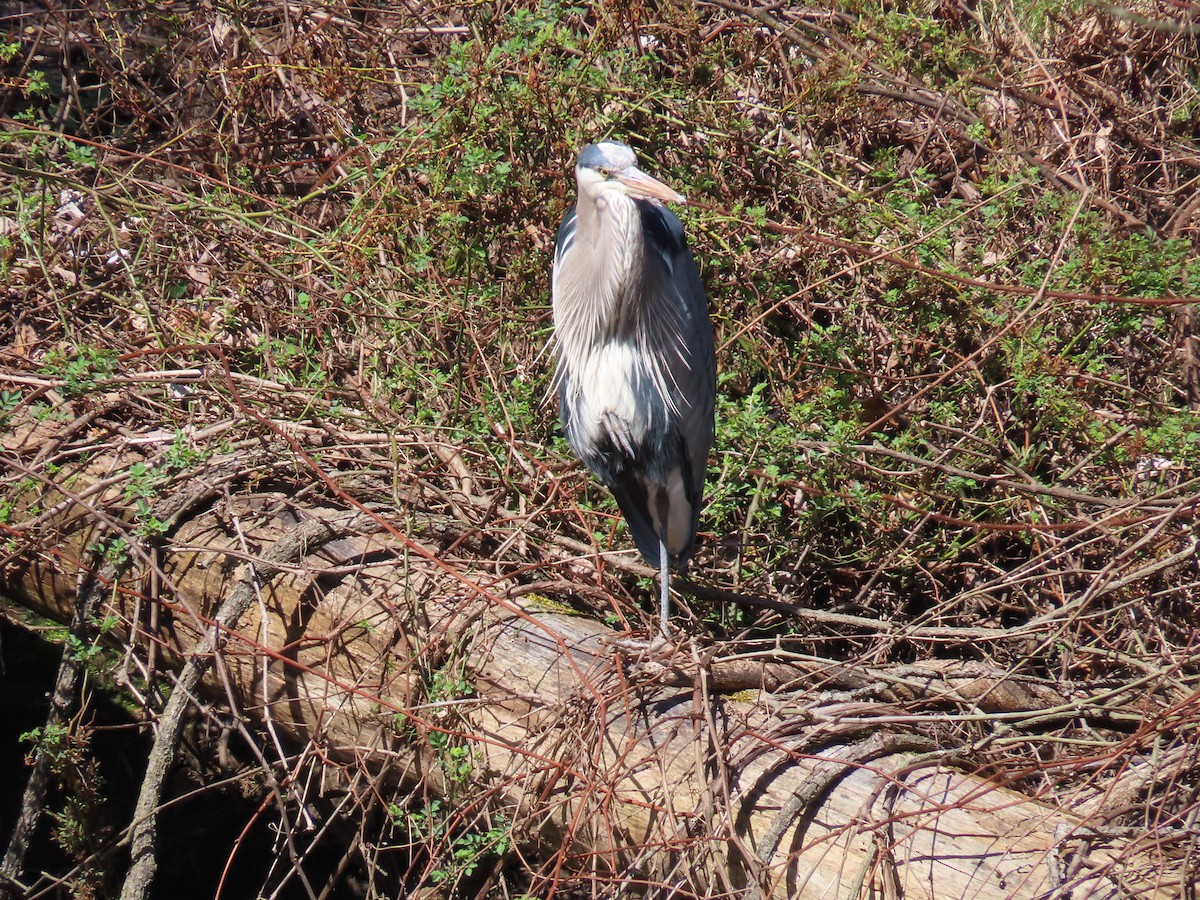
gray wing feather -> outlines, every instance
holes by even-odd
[[[661,358],[669,368],[670,389],[676,394],[674,417],[690,462],[697,509],[705,478],[708,455],[713,441],[716,374],[714,339],[706,295],[698,270],[686,241],[682,223],[670,210],[654,204],[639,202],[646,241],[645,273],[647,298],[643,306],[651,320],[645,323],[662,335]]]
[[[667,389],[672,395],[667,412],[679,441],[674,451],[683,466],[693,518],[691,531],[694,535],[698,523],[710,449],[713,441],[716,376],[714,337],[704,287],[679,219],[665,207],[639,200],[645,243],[644,273],[646,290],[641,306],[647,318],[642,327],[656,336],[656,355],[666,370]],[[681,565],[691,549],[679,555]]]
[[[576,206],[571,206],[567,211],[560,225],[556,235],[555,255],[554,260],[556,268],[560,265],[563,257],[573,242],[575,229],[576,215]]]

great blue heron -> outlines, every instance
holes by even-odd
[[[669,568],[685,566],[693,546],[714,430],[715,358],[713,335],[704,289],[679,219],[661,204],[685,202],[683,196],[637,168],[634,152],[621,142],[603,142],[584,147],[574,168],[579,197],[558,229],[553,273],[553,310],[558,357],[556,377],[564,434],[576,454],[614,495],[643,557],[661,573],[660,630],[666,637],[669,611]]]

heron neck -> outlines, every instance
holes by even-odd
[[[595,295],[591,305],[593,339],[610,339],[616,336],[622,323],[630,319],[629,304],[634,301],[632,287],[638,283],[643,261],[641,217],[635,202],[624,194],[614,191],[607,191],[592,204],[579,204],[577,243],[587,251],[586,283],[592,285]]]

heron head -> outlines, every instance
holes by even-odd
[[[608,191],[616,191],[632,198],[680,204],[685,203],[685,197],[637,167],[635,154],[631,148],[619,142],[601,142],[586,146],[579,155],[575,171],[581,195],[598,198]]]

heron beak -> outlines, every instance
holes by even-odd
[[[632,166],[615,176],[615,180],[625,186],[628,194],[636,198],[655,200],[666,203],[682,204],[686,203],[686,198],[662,182],[643,172],[637,168]]]

